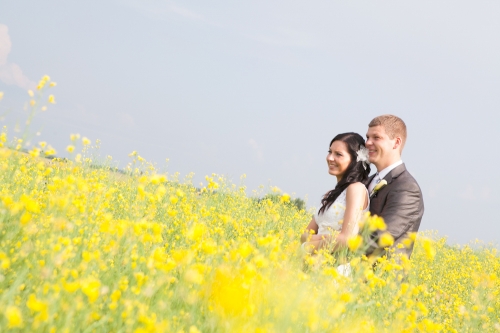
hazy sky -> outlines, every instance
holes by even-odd
[[[36,128],[43,128],[39,139],[49,141],[62,155],[72,133],[79,133],[93,140],[102,139],[101,156],[110,155],[123,166],[133,150],[161,167],[169,157],[169,172],[196,173],[196,184],[213,172],[227,175],[239,184],[239,175],[247,174],[246,184],[249,189],[272,185],[300,197],[308,196],[308,206],[316,206],[323,194],[335,186],[335,179],[328,175],[325,159],[330,140],[338,133],[352,131],[365,135],[368,122],[377,115],[391,113],[400,116],[407,124],[409,136],[402,158],[424,191],[425,211],[421,229],[435,229],[454,242],[467,242],[476,238],[497,242],[500,231],[499,193],[500,57],[500,1],[250,1],[192,1],[178,2],[157,0],[87,1],[0,1],[0,90],[6,94],[0,105],[0,111],[11,111],[1,122],[11,127],[24,119],[23,106],[28,99],[26,90],[44,74],[49,75],[59,84],[53,91],[58,103],[37,118]]]

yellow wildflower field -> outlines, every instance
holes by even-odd
[[[335,268],[338,258],[325,254],[304,258],[300,251],[299,237],[311,214],[292,205],[289,197],[256,199],[246,195],[245,188],[233,185],[217,175],[207,176],[207,185],[200,189],[193,186],[189,179],[182,181],[156,173],[153,167],[130,168],[128,174],[118,174],[110,168],[95,168],[86,157],[75,161],[47,160],[36,156],[40,149],[26,155],[10,148],[0,150],[1,189],[0,216],[0,331],[41,332],[475,332],[500,332],[500,260],[495,248],[451,247],[442,239],[418,234],[413,259],[399,262],[381,257],[375,270],[368,258],[351,256],[352,277],[339,276]],[[368,223],[380,224],[379,220],[367,216]],[[360,240],[350,242],[358,247]]]
[[[275,187],[272,194],[259,198],[247,195],[245,186],[238,186],[215,174],[206,177],[206,184],[200,188],[193,186],[190,176],[181,182],[176,175],[161,174],[134,151],[131,155],[133,161],[124,172],[108,167],[96,167],[89,156],[90,139],[71,134],[71,143],[66,149],[72,160],[46,159],[40,155],[56,155],[56,150],[45,142],[40,142],[28,152],[20,152],[28,136],[9,142],[5,128],[0,135],[0,332],[216,332],[500,332],[500,259],[494,246],[448,246],[445,239],[429,233],[409,236],[404,246],[416,245],[411,260],[389,256],[368,259],[362,255],[365,238],[358,236],[348,240],[349,250],[335,256],[325,252],[305,257],[300,248],[300,237],[313,212],[305,210]],[[26,123],[28,127],[37,110],[46,111],[45,103],[55,103],[54,95],[43,100],[41,92],[57,85],[45,75],[37,86],[37,95],[29,90],[31,112]],[[366,231],[386,228],[383,219],[366,215],[362,223]],[[348,278],[339,274],[335,266],[350,261],[352,273]],[[391,236],[380,238],[389,247],[393,241]]]

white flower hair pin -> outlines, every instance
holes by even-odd
[[[357,156],[357,162],[362,161],[362,164],[365,170],[367,170],[366,169],[368,165],[368,149],[364,146],[360,146],[360,149],[356,152]]]

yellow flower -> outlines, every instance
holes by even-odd
[[[344,293],[340,295],[340,300],[347,303],[351,301],[352,299],[352,295],[349,293]]]
[[[68,145],[66,149],[69,153],[72,153],[75,149],[76,148],[72,145]]]
[[[28,94],[30,97],[34,97],[34,94],[32,90],[28,90]]]
[[[87,281],[86,281],[81,285],[81,289],[82,291],[88,298],[89,303],[93,303],[98,299],[99,295],[99,288],[101,285],[99,281],[95,279],[91,279]]]
[[[35,147],[28,153],[33,157],[38,157],[40,153],[40,149],[36,147]]]
[[[290,202],[290,195],[286,193],[285,193],[281,196],[280,200],[283,204],[284,203]]]
[[[54,87],[58,84],[55,82],[51,82],[49,86],[52,87]]]
[[[368,218],[368,227],[371,232],[379,230],[386,230],[386,225],[382,217],[376,216],[376,215]]]
[[[47,143],[43,141],[41,142],[39,142],[39,146],[43,149],[44,148],[47,146]]]
[[[83,145],[87,145],[91,144],[91,142],[87,137],[83,137],[82,140]]]
[[[196,241],[200,240],[203,236],[206,230],[205,231],[205,226],[201,224],[197,224],[191,228],[188,232],[187,237],[192,240]]]
[[[26,306],[31,310],[37,312],[42,312],[47,310],[47,304],[41,301],[37,300],[36,295],[34,294],[30,294],[30,295],[27,302],[26,301]]]
[[[245,242],[239,247],[238,252],[242,258],[246,258],[247,257],[252,253],[254,249],[253,248],[248,242]]]
[[[201,333],[201,331],[195,326],[190,326],[189,331],[189,333]]]
[[[4,93],[2,92],[0,92],[0,100],[2,100],[4,95]]]
[[[8,321],[8,327],[12,328],[17,327],[21,327],[23,323],[22,315],[20,309],[15,306],[8,306],[5,312],[5,315]]]
[[[411,232],[407,234],[408,238],[407,236],[404,240],[403,238],[402,244],[407,248],[410,248],[414,243],[416,238],[416,234],[415,232]]]
[[[45,151],[45,155],[48,156],[52,155],[56,155],[57,153],[55,149],[49,145],[47,148],[49,148]]]
[[[350,237],[347,242],[348,248],[352,251],[354,252],[357,251],[362,244],[363,243],[363,239],[360,235],[356,235],[351,237]]]
[[[249,303],[250,291],[241,275],[232,273],[230,268],[223,267],[217,269],[214,282],[210,289],[210,299],[217,312],[223,315],[238,315],[243,313],[248,307]]]
[[[21,217],[20,220],[21,225],[25,225],[31,221],[32,217],[32,215],[28,212],[24,212]]]
[[[35,100],[30,100],[30,106],[34,106],[36,104]]]
[[[50,82],[50,77],[48,75],[44,75],[40,81],[39,82],[37,86],[38,91],[39,90],[43,89],[43,88],[46,84],[49,80]]]
[[[433,260],[436,254],[436,250],[434,248],[432,240],[428,238],[425,238],[423,241],[423,246],[426,256],[429,260]]]
[[[386,232],[381,235],[378,242],[379,246],[384,248],[392,246],[394,243],[394,239],[392,235],[390,233]]]
[[[49,95],[48,100],[49,103],[53,104],[57,103],[55,101],[55,99],[54,95]]]
[[[4,270],[6,270],[10,268],[10,262],[9,258],[4,258],[6,259],[3,259],[0,265],[0,267]]]
[[[118,290],[113,291],[113,292],[110,296],[111,300],[115,302],[116,302],[120,299],[121,295],[121,291],[117,289]]]

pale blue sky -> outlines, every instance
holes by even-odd
[[[58,103],[38,118],[36,125],[43,128],[41,137],[63,152],[72,132],[102,141],[101,155],[111,155],[124,165],[131,151],[136,150],[147,159],[162,165],[169,158],[169,172],[196,173],[196,183],[212,172],[227,174],[237,183],[241,174],[247,174],[246,184],[251,189],[270,184],[301,197],[307,195],[309,206],[317,205],[322,194],[334,186],[335,181],[327,172],[325,158],[330,140],[339,132],[356,131],[364,136],[369,121],[378,114],[393,113],[404,119],[409,129],[409,138],[402,158],[423,189],[426,210],[421,229],[437,229],[451,241],[463,243],[475,238],[496,242],[500,233],[500,220],[498,211],[500,178],[499,174],[498,139],[500,100],[500,1],[302,1],[254,1],[250,2],[218,1],[110,1],[88,2],[3,0],[0,5],[0,90],[5,92],[0,111],[15,110],[1,122],[10,126],[23,119],[22,108],[27,98],[26,87],[47,73],[59,84],[53,91]]]

